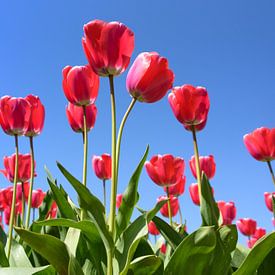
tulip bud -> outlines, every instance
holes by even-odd
[[[275,192],[269,193],[270,192],[266,192],[264,193],[265,203],[268,209],[272,212],[273,212],[273,201],[272,196],[275,200]]]
[[[175,184],[182,178],[184,171],[185,164],[183,159],[178,157],[173,157],[172,155],[168,154],[166,155],[157,155],[152,157],[150,161],[145,161],[145,166],[147,173],[153,182],[154,182],[159,185],[164,187],[166,186],[170,186]]]
[[[28,128],[25,133],[26,136],[35,136],[40,134],[43,128],[44,124],[45,114],[45,110],[44,106],[41,102],[38,96],[30,95],[29,94],[26,98],[26,99],[29,103],[31,108],[31,113],[29,121]]]
[[[192,127],[195,127],[195,130],[198,131],[203,129],[206,123],[207,118],[210,106],[210,103],[207,91],[204,87],[195,87],[191,85],[185,85],[173,88],[171,93],[169,94],[168,99],[173,112],[176,117],[180,123],[182,123],[187,130],[192,130]]]
[[[66,114],[70,125],[73,131],[78,132],[84,132],[84,111],[82,106],[77,106],[69,102],[67,107],[66,108]],[[95,122],[97,113],[97,109],[95,105],[91,104],[92,105],[85,106],[86,120],[87,131],[88,131],[94,127]]]
[[[246,236],[251,236],[255,233],[257,224],[258,223],[254,220],[249,218],[245,218],[243,219],[239,219],[236,223],[237,226],[241,233]]]
[[[116,199],[116,207],[119,208],[122,202],[123,194],[117,194]]]
[[[232,222],[236,217],[236,208],[234,202],[230,202],[218,201],[217,204],[222,216],[223,221],[223,225],[228,225],[232,224]]]
[[[99,84],[99,78],[88,65],[86,66],[77,66],[73,67],[71,66],[67,66],[62,70],[63,76],[63,80],[62,84],[65,95],[69,102],[75,105],[82,106],[86,106],[94,103],[96,99],[98,94]]]
[[[212,179],[214,177],[216,169],[216,166],[213,155],[208,155],[210,156],[200,156],[199,159],[200,168],[201,172],[204,172],[208,179]],[[196,165],[195,156],[192,156],[191,161],[190,159],[189,164],[193,175],[197,180]]]
[[[249,152],[256,160],[263,161],[270,161],[275,160],[275,128],[271,128],[261,127],[262,128],[258,128],[251,133],[250,134],[246,134],[243,139],[246,147]]]
[[[172,195],[171,194],[170,199],[171,211],[172,217],[176,216],[178,212],[179,208],[179,203],[178,198]],[[168,205],[168,201],[162,206],[162,208],[160,210],[161,214],[165,217],[169,217]],[[167,196],[160,196],[157,200],[157,202],[163,201],[164,200],[168,200],[168,198]]]
[[[30,154],[19,154],[18,157],[18,173],[17,178],[18,182],[25,182],[29,180],[31,176],[31,158]],[[1,174],[2,172],[6,178],[11,182],[13,182],[14,178],[15,165],[15,161],[16,155],[14,154],[11,156],[7,156],[3,157],[5,170],[0,170]]]
[[[168,62],[166,58],[162,57],[156,52],[144,52],[139,54],[130,69],[127,76],[126,83],[127,89],[132,96],[136,99],[141,102],[152,103],[157,101],[163,98],[166,94],[168,90],[172,88],[173,83],[174,79],[174,75],[172,71],[168,68]]]
[[[23,135],[27,131],[29,123],[31,112],[31,108],[29,103],[26,99],[22,98],[18,98],[7,96],[5,96],[1,98],[0,103],[0,123],[3,130],[6,134],[11,135]]]
[[[93,156],[92,163],[93,169],[97,177],[102,180],[106,180],[111,179],[111,167],[112,163],[111,156],[108,154],[104,154],[100,156]]]
[[[128,66],[130,61],[131,56],[134,48],[134,34],[128,27],[121,23],[117,22],[109,22],[109,23],[99,20],[94,20],[84,25],[84,36],[82,39],[82,43],[84,50],[85,54],[90,65],[97,74],[101,76],[118,75],[124,72]]]
[[[159,235],[160,233],[155,224],[153,221],[150,221],[148,224],[148,232],[152,235]]]

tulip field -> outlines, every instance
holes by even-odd
[[[72,135],[77,134],[83,158],[74,159],[75,167],[83,174],[80,179],[63,163],[71,152],[66,152],[56,163],[60,175],[57,179],[45,165],[47,189],[38,188],[37,167],[40,163],[36,147],[44,130],[46,114],[53,111],[46,108],[38,92],[16,97],[9,93],[0,98],[0,123],[3,135],[7,136],[14,149],[12,154],[4,156],[1,172],[7,183],[0,191],[0,275],[52,275],[56,274],[65,275],[148,275],[171,275],[175,274],[190,275],[273,275],[275,266],[275,233],[260,226],[255,219],[237,216],[238,209],[234,200],[216,200],[216,191],[211,183],[216,174],[216,160],[214,154],[203,155],[202,137],[197,136],[205,130],[210,119],[209,112],[212,100],[211,92],[207,87],[185,83],[177,84],[182,76],[175,75],[168,58],[155,51],[144,51],[133,57],[136,36],[132,29],[122,22],[94,19],[84,24],[82,38],[79,42],[86,59],[86,65],[68,65],[61,68],[63,96],[67,102],[65,113]],[[139,104],[150,106],[162,100],[166,101],[175,123],[191,141],[183,146],[192,148],[193,156],[188,160],[170,153],[160,154],[152,144],[145,146],[123,191],[119,175],[123,167],[121,146],[124,140],[128,120]],[[275,185],[274,163],[275,157],[275,128],[259,125],[243,136],[243,148],[252,161],[265,168],[270,180],[270,191]],[[106,123],[101,127],[110,128],[110,152],[106,151],[93,155],[89,154],[91,140],[89,133],[93,131],[101,108],[96,101],[100,93],[108,93],[110,99],[103,107],[110,110],[110,124]],[[140,190],[142,172],[150,184],[156,186],[162,195],[156,197],[152,208],[148,209],[138,202],[144,195]],[[189,221],[185,220],[181,199],[184,193],[198,210],[200,226],[194,230],[189,230]],[[118,103],[121,95],[117,89],[117,81],[123,74],[126,78],[125,85],[131,99],[127,108],[121,119],[118,115],[121,111]],[[272,222],[275,227],[275,192],[267,192],[263,190],[266,212],[273,216]],[[100,183],[98,189],[102,190],[102,196],[97,196],[89,184],[88,175],[92,171]],[[195,183],[186,185],[187,180],[186,173],[188,169]],[[27,143],[30,152],[23,154],[21,145]],[[60,132],[53,135],[53,139],[67,139]],[[102,81],[108,81],[108,91],[101,89]],[[74,191],[78,198],[72,197],[68,187]],[[245,238],[246,244],[240,243],[240,238]],[[141,131],[135,135],[142,135]],[[181,139],[175,135],[174,139]]]

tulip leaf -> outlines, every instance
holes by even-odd
[[[32,267],[31,263],[30,262],[22,245],[17,242],[18,241],[13,240],[12,243],[10,257],[9,261],[10,265],[10,267]]]
[[[55,275],[56,273],[53,267],[48,265],[47,266],[35,267],[17,267],[1,268],[0,271],[0,275],[31,275],[29,274],[38,275]]]
[[[116,245],[115,255],[116,261],[114,266],[118,266],[119,271],[121,271],[121,275],[123,274],[127,274],[128,269],[129,265],[142,238],[148,234],[147,224],[157,213],[164,204],[165,200],[157,203],[155,207],[151,210],[141,215],[128,226],[117,240]]]
[[[159,269],[162,265],[162,271],[163,269],[163,262],[161,258],[155,255],[148,255],[146,256],[140,257],[133,260],[129,266],[128,274],[142,275],[146,274],[147,275],[153,275],[157,270],[159,273],[160,269]]]
[[[56,184],[51,181],[50,178],[47,178],[49,186],[50,186],[53,196],[53,198],[57,204],[57,205],[62,217],[70,219],[75,220],[77,219],[74,211],[70,205],[67,199],[64,195],[62,191],[56,186]]]
[[[84,274],[81,267],[79,263],[75,257],[70,257],[68,269],[68,274],[71,275],[84,275]]]
[[[56,226],[69,227],[81,230],[82,234],[83,233],[87,239],[89,243],[89,252],[91,256],[93,265],[95,266],[99,274],[103,274],[102,268],[101,266],[101,262],[106,263],[106,251],[100,235],[96,226],[93,222],[86,220],[77,222],[73,220],[65,219],[54,219],[50,220],[47,220],[36,223],[37,225],[42,226]]]
[[[254,246],[250,251],[238,270],[233,273],[235,275],[241,275],[254,274],[263,262],[268,255],[275,247],[275,232],[273,232],[261,238]],[[272,272],[274,271],[273,269]]]
[[[153,249],[149,243],[146,238],[142,238],[139,243],[136,249],[135,253],[133,257],[133,259],[148,255],[154,255],[154,253]]]
[[[274,262],[275,256],[275,249],[273,248],[265,258],[263,262],[262,262],[260,266],[257,270],[257,275],[266,275],[273,274],[275,269],[275,260]]]
[[[66,246],[63,242],[56,238],[52,236],[48,235],[44,235],[36,233],[20,228],[16,227],[15,229],[19,236],[32,248],[44,257],[56,270],[60,275],[64,275],[68,274],[69,254]]]
[[[216,246],[216,234],[214,226],[208,226],[206,227],[201,227],[196,231],[186,237],[176,249],[173,254],[170,260],[165,268],[164,274],[170,275],[171,274],[190,274],[195,275],[210,274],[206,272],[208,268],[209,262],[211,260],[214,250]]]
[[[6,256],[6,255],[3,243],[0,240],[0,267],[7,267],[9,266],[9,262]]]
[[[180,234],[173,229],[170,225],[160,218],[156,216],[153,219],[153,221],[160,232],[165,239],[166,239],[173,249],[177,249],[175,248],[182,242],[183,238]]]
[[[235,268],[239,268],[247,256],[249,252],[249,249],[239,244],[238,243],[235,249],[232,253],[232,258],[231,265]]]
[[[88,188],[87,188],[67,171],[60,163],[57,163],[57,165],[60,170],[76,191],[78,194],[80,202],[80,207],[90,212],[92,216],[94,222],[100,234],[104,244],[107,250],[112,248],[114,247],[113,240],[108,230],[106,225],[104,216],[105,212],[105,208],[104,207],[98,198],[91,194],[91,193]]]
[[[201,210],[202,224],[204,226],[209,226],[214,225],[218,226],[219,215],[220,215],[218,207],[213,196],[212,189],[212,188],[205,174],[203,172],[202,175],[201,193],[200,212]]]
[[[140,175],[142,171],[143,167],[148,155],[149,149],[149,145],[148,145],[144,154],[135,171],[132,176],[126,189],[122,197],[122,202],[119,208],[118,213],[116,217],[116,233],[118,237],[128,225],[130,221],[134,208],[138,200],[138,192],[137,192]]]

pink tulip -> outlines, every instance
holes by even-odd
[[[153,221],[150,221],[148,224],[148,232],[152,235],[159,235],[160,233],[155,224]]]
[[[239,219],[236,223],[237,226],[241,233],[246,236],[251,236],[255,233],[256,229],[257,223],[256,221],[250,218],[246,218],[242,219]]]
[[[264,193],[265,203],[268,209],[272,212],[273,212],[273,203],[272,198],[273,196],[275,200],[275,192],[269,193],[270,192],[266,192]]]
[[[232,202],[218,201],[217,204],[222,216],[223,221],[223,225],[228,225],[232,224],[232,222],[236,217],[236,208],[234,202]]]
[[[33,190],[32,197],[31,207],[34,208],[39,208],[42,204],[43,201],[46,194],[40,189],[36,189],[38,190]]]
[[[170,199],[171,211],[172,217],[176,216],[178,212],[179,208],[179,203],[178,198],[172,195],[171,194]],[[160,210],[161,214],[165,217],[169,217],[168,204],[168,202],[166,202],[162,207]],[[166,197],[168,196],[160,196],[157,200],[157,202],[158,202],[169,199]]]
[[[122,202],[123,194],[117,194],[116,199],[116,207],[119,208]]]
[[[208,179],[212,179],[214,177],[216,169],[216,166],[213,155],[208,155],[210,156],[200,156],[199,158],[200,168],[201,172],[204,172]],[[190,159],[189,163],[193,176],[197,179],[196,167],[195,156],[192,156],[191,161]]]
[[[179,196],[183,194],[185,190],[186,178],[186,176],[184,176],[174,185],[169,186],[168,189],[170,195]],[[166,187],[164,187],[164,191],[166,192]]]
[[[99,179],[106,180],[111,179],[111,161],[112,163],[111,156],[108,154],[104,154],[100,156],[93,156],[92,163],[93,168],[96,175]]]

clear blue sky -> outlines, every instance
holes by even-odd
[[[76,176],[81,178],[82,164],[82,144],[81,135],[72,132],[67,122],[65,111],[66,100],[62,90],[62,68],[67,65],[79,65],[87,63],[82,48],[81,41],[83,24],[96,18],[108,21],[122,21],[135,32],[135,48],[132,60],[142,51],[157,51],[168,59],[175,74],[175,85],[189,84],[205,86],[208,90],[211,102],[208,124],[204,130],[198,134],[199,147],[201,155],[214,154],[217,166],[217,172],[212,182],[217,200],[233,200],[237,207],[237,217],[251,217],[257,220],[259,224],[272,231],[271,214],[266,208],[263,195],[264,191],[275,191],[265,163],[254,160],[247,152],[242,140],[243,135],[261,126],[275,127],[274,111],[275,39],[274,34],[275,16],[275,1],[260,1],[237,0],[227,1],[212,0],[206,1],[118,1],[17,1],[3,1],[0,12],[0,32],[1,36],[0,51],[0,95],[26,96],[29,92],[39,95],[46,108],[46,121],[43,133],[35,139],[35,149],[37,160],[37,172],[36,187],[47,189],[46,177],[43,168],[45,163],[74,198],[75,194],[57,170],[55,163],[57,159]],[[127,123],[123,137],[119,184],[119,192],[123,191],[147,144],[151,146],[149,155],[169,153],[183,157],[186,161],[187,190],[181,199],[182,212],[190,231],[200,226],[199,208],[193,205],[189,196],[188,187],[194,180],[189,169],[188,161],[193,154],[191,134],[183,129],[174,117],[166,98],[155,104],[136,104]],[[94,130],[89,135],[89,162],[88,185],[95,194],[102,196],[102,186],[93,173],[90,160],[93,154],[100,154],[111,151],[110,112],[109,91],[107,78],[102,78],[97,102],[98,116]],[[144,208],[151,208],[159,195],[164,192],[152,182],[143,170],[139,191],[141,195],[139,205]],[[124,84],[127,72],[115,79],[118,115],[119,122],[130,101]],[[2,132],[1,137],[0,156],[9,155],[14,152],[12,139]],[[20,138],[20,151],[24,153],[28,152],[28,144],[26,138]],[[4,177],[1,177],[1,188],[8,185]]]

